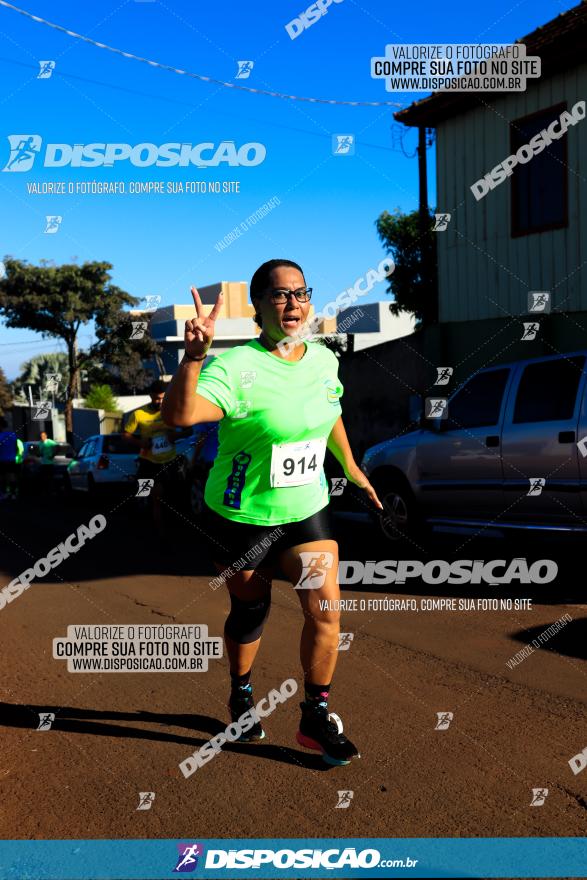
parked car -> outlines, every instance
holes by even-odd
[[[59,487],[63,486],[67,479],[67,469],[75,455],[73,448],[68,443],[59,443],[53,447],[53,456],[51,465],[42,465],[41,459],[40,441],[24,441],[22,471],[23,485],[24,491],[32,491],[42,476],[41,469],[45,468],[49,469],[51,482]]]
[[[420,429],[380,443],[368,449],[361,464],[383,503],[386,512],[379,516],[381,527],[389,539],[413,536],[424,525],[440,527],[469,526],[484,528],[587,532],[587,449],[580,441],[587,436],[587,350],[488,367],[476,373],[450,397],[443,418],[421,419]]]
[[[100,490],[123,488],[135,477],[138,464],[138,451],[118,433],[91,436],[85,441],[69,466],[67,471],[69,486],[73,491],[81,491],[94,495]]]

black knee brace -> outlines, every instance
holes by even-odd
[[[271,594],[269,593],[265,596],[256,600],[243,601],[230,593],[231,609],[225,624],[225,633],[235,642],[241,644],[248,644],[260,638],[265,623],[269,614],[271,599]]]

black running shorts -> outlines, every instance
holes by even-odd
[[[212,560],[224,566],[233,566],[238,560],[238,570],[253,570],[264,565],[278,564],[279,555],[285,550],[296,545],[309,542],[334,539],[331,514],[328,505],[313,515],[301,521],[277,525],[269,525],[265,526],[236,522],[221,516],[205,504],[200,525],[207,535]]]

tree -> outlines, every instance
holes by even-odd
[[[107,412],[113,412],[118,411],[119,407],[118,402],[115,398],[111,387],[107,384],[97,385],[96,384],[91,386],[90,390],[84,402],[85,407],[105,410]]]
[[[395,264],[395,269],[389,280],[389,293],[393,294],[394,300],[389,307],[393,315],[397,315],[403,312],[413,313],[417,320],[417,328],[438,322],[438,291],[436,245],[436,233],[432,232],[433,218],[431,214],[424,233],[422,231],[420,213],[416,211],[406,214],[397,209],[392,215],[385,210],[376,221],[376,226],[379,237],[383,243],[387,254],[391,254]]]
[[[145,387],[153,377],[143,368],[143,358],[153,358],[160,349],[147,332],[131,340],[131,315],[123,308],[137,305],[139,300],[112,284],[110,274],[112,264],[105,262],[86,262],[81,265],[74,264],[52,265],[43,260],[38,267],[26,262],[7,257],[3,260],[7,272],[0,282],[0,315],[9,327],[27,328],[39,332],[44,336],[62,339],[65,343],[67,355],[67,375],[65,419],[68,442],[73,442],[73,400],[79,384],[80,371],[92,363],[101,363],[132,377],[137,388]],[[78,336],[80,327],[94,321],[96,341],[85,350],[79,349]]]
[[[10,409],[12,405],[12,393],[4,372],[0,366],[0,415],[4,415],[8,409]]]
[[[67,377],[68,363],[67,355],[62,352],[51,352],[37,355],[22,364],[20,368],[20,374],[13,384],[14,397],[21,401],[28,402],[28,386],[33,386],[35,398],[41,399],[44,389],[53,385],[48,378],[48,374],[59,374],[62,378],[60,387]]]
[[[339,358],[348,352],[348,336],[346,343],[334,335],[324,335],[326,336],[316,338],[316,341],[332,351]]]

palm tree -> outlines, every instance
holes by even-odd
[[[28,386],[33,386],[33,394],[37,400],[43,397],[43,392],[56,395],[63,392],[67,381],[68,371],[68,361],[67,354],[60,352],[38,354],[21,365],[21,373],[14,382],[13,387],[15,399],[24,402],[29,402]],[[49,374],[60,374],[61,380],[56,386],[48,379]]]

